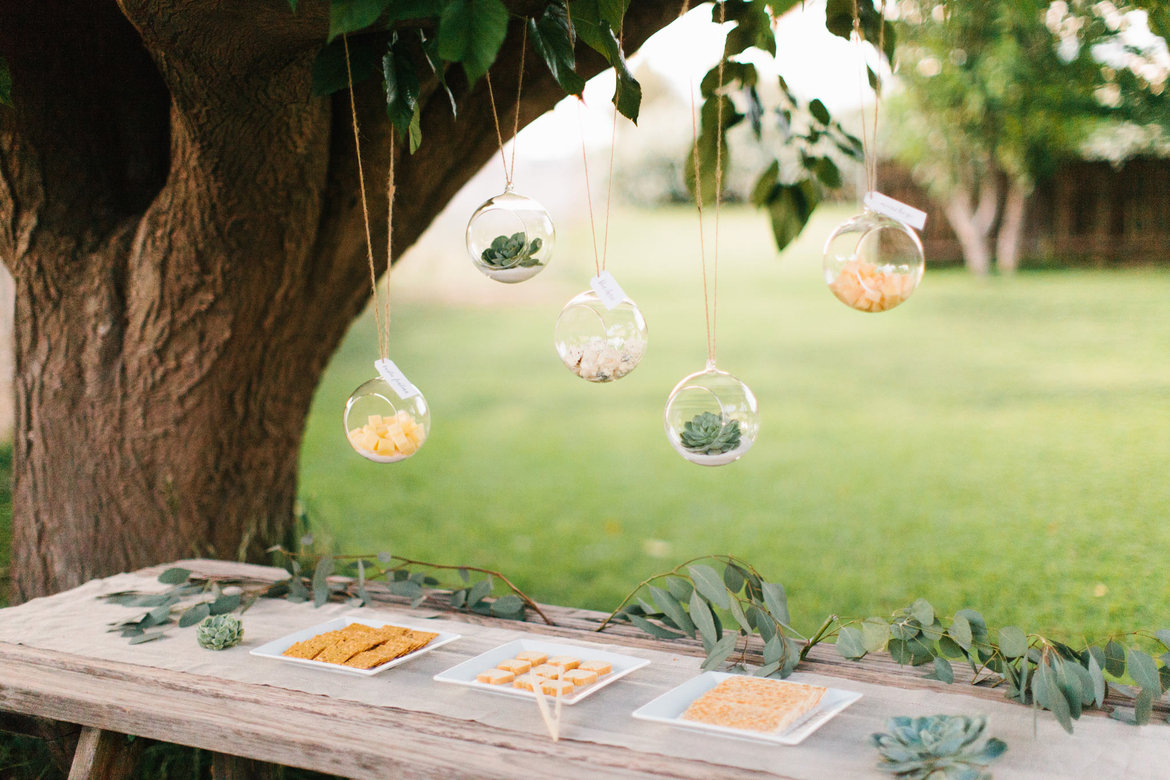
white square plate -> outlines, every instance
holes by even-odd
[[[562,704],[572,705],[620,678],[650,663],[648,659],[609,652],[589,645],[572,645],[533,639],[520,639],[499,646],[435,675],[436,681],[463,685],[496,693],[523,698],[535,698],[535,693],[505,685],[493,685],[476,681],[477,675],[486,670],[495,668],[499,662],[512,658],[518,653],[524,651],[537,651],[551,656],[560,655],[570,655],[584,660],[597,660],[609,662],[613,670],[591,685],[575,688],[572,694],[562,697]]]
[[[815,708],[780,733],[767,733],[721,726],[680,719],[683,714],[693,701],[725,679],[736,676],[728,673],[708,671],[680,685],[655,699],[634,712],[632,717],[659,722],[699,731],[704,731],[746,739],[785,745],[797,745],[838,713],[861,698],[863,694],[830,687]],[[786,684],[778,679],[777,684]]]
[[[438,648],[459,638],[458,634],[439,631],[421,624],[406,622],[396,619],[384,619],[344,616],[292,633],[251,650],[250,655],[272,658],[283,661],[330,671],[363,676],[372,676]],[[329,631],[338,630],[354,622],[374,627],[390,625],[439,634],[424,647],[371,669],[365,670],[342,665],[281,655],[290,645]]]

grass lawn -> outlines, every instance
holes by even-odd
[[[342,432],[341,410],[350,391],[371,375],[376,350],[371,317],[357,322],[318,389],[302,452],[301,499],[319,535],[341,552],[391,552],[434,562],[479,565],[504,571],[537,599],[609,610],[642,578],[704,553],[735,553],[786,585],[796,626],[808,631],[830,612],[851,616],[885,613],[924,595],[944,614],[971,605],[998,625],[1011,623],[1072,638],[1170,625],[1170,580],[1160,574],[1170,539],[1170,483],[1164,472],[1170,445],[1170,271],[1161,270],[1022,273],[1018,278],[977,280],[958,270],[929,272],[914,299],[892,313],[860,314],[838,303],[820,280],[820,242],[847,212],[825,208],[794,247],[777,259],[762,215],[729,209],[722,223],[718,364],[746,381],[759,397],[763,426],[755,448],[740,462],[713,470],[689,464],[674,454],[663,434],[662,409],[676,381],[704,365],[704,330],[696,226],[692,210],[614,211],[608,267],[642,308],[650,325],[650,351],[637,371],[613,385],[589,385],[562,368],[551,346],[553,325],[563,303],[586,286],[593,267],[586,226],[562,231],[554,264],[542,276],[510,289],[480,278],[467,260],[466,281],[437,283],[407,258],[396,280],[393,356],[425,394],[432,407],[432,437],[416,457],[393,466],[368,463],[350,450]],[[454,302],[488,289],[499,300],[491,305]],[[462,233],[438,239],[454,257],[462,253]]]

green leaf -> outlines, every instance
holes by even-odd
[[[465,606],[468,592],[467,589],[459,589],[452,592],[450,598],[450,606],[456,610],[461,609]]]
[[[840,630],[836,644],[837,652],[844,657],[855,660],[864,657],[867,652],[862,631],[852,626],[848,626]]]
[[[1036,700],[1040,705],[1052,712],[1058,722],[1067,733],[1073,733],[1071,714],[1068,701],[1056,683],[1055,675],[1049,663],[1041,663],[1037,673],[1034,677],[1033,689]]]
[[[655,603],[660,611],[670,618],[679,629],[694,637],[697,628],[679,602],[670,592],[651,585],[649,589]]]
[[[779,671],[781,667],[781,661],[775,661],[766,664],[756,669],[752,674],[757,677],[767,677]]]
[[[1105,671],[1113,677],[1121,677],[1125,674],[1126,658],[1126,653],[1125,648],[1115,641],[1110,640],[1105,647]]]
[[[738,635],[734,633],[727,633],[709,651],[706,659],[701,666],[701,670],[706,671],[715,669],[722,665],[726,660],[734,651],[738,642]]]
[[[747,611],[748,621],[753,623],[762,640],[766,643],[776,636],[777,630],[774,618],[767,612],[755,604],[751,604]]]
[[[1160,642],[1170,651],[1170,629],[1162,629],[1155,631],[1155,635]]]
[[[885,649],[889,636],[889,628],[887,623],[880,618],[872,617],[866,619],[861,625],[861,631],[865,650],[870,653],[876,653]]]
[[[973,640],[971,624],[966,617],[960,614],[956,614],[947,633],[955,643],[965,650],[970,650]]]
[[[708,653],[720,637],[715,624],[713,615],[709,606],[701,597],[698,591],[693,591],[690,598],[689,609],[689,616],[699,632]]]
[[[900,618],[889,625],[889,629],[891,637],[905,641],[909,641],[919,634],[919,627],[913,624],[912,620],[905,618]]]
[[[1128,654],[1128,670],[1131,677],[1142,689],[1152,691],[1157,695],[1161,695],[1161,686],[1156,665],[1152,657],[1145,652],[1135,649],[1131,649]]]
[[[689,600],[694,589],[690,582],[684,578],[675,576],[666,577],[666,583],[667,589],[675,598],[681,602]]]
[[[733,617],[745,633],[749,635],[753,632],[753,628],[746,616],[738,599],[733,597],[730,601],[730,611]]]
[[[837,166],[832,159],[826,156],[823,156],[816,159],[814,167],[814,172],[817,178],[824,187],[831,189],[837,189],[843,186],[843,179]]]
[[[1026,654],[1028,647],[1027,639],[1025,633],[1019,628],[1011,626],[1000,629],[999,634],[999,645],[1001,653],[1008,658],[1017,658]]]
[[[491,593],[493,585],[491,578],[487,578],[477,581],[472,587],[469,593],[467,600],[469,606],[475,606],[487,596]]]
[[[887,645],[887,650],[896,663],[902,665],[908,665],[913,663],[913,657],[909,650],[907,640],[896,638],[891,638]]]
[[[343,41],[338,40],[322,48],[312,66],[312,81],[311,94],[318,97],[328,95],[347,88],[347,75],[345,53]],[[382,50],[384,46],[384,39],[377,36],[361,36],[350,42],[350,60],[354,85],[360,83],[373,76],[378,67]]]
[[[190,570],[179,567],[173,567],[167,569],[159,575],[158,580],[161,583],[171,585],[178,585],[187,581],[191,574]]]
[[[721,578],[712,567],[704,564],[696,564],[688,567],[692,582],[699,593],[710,602],[724,609],[730,609],[730,598]]]
[[[180,628],[185,628],[200,622],[211,614],[208,603],[199,603],[185,610],[180,617],[178,624]]]
[[[831,116],[829,112],[822,101],[818,99],[813,99],[808,106],[810,112],[817,121],[824,125],[828,125],[831,120]]]
[[[1154,693],[1150,690],[1143,688],[1139,693],[1135,699],[1134,706],[1134,716],[1136,725],[1140,726],[1148,724],[1151,718],[1153,703],[1156,697]]]
[[[297,10],[298,0],[288,0],[291,10],[295,14]]]
[[[573,26],[582,42],[602,55],[608,64],[616,70],[617,82],[613,102],[619,112],[636,123],[638,117],[642,95],[640,85],[629,70],[612,22],[606,19],[607,10],[595,0],[578,0],[571,5]]]
[[[328,577],[332,574],[334,566],[334,560],[331,556],[325,555],[320,558],[316,566],[312,580],[314,606],[319,607],[328,601],[330,593],[327,581]]]
[[[933,660],[933,673],[934,677],[946,683],[950,684],[954,682],[954,676],[953,669],[950,663],[944,659],[936,657]]]
[[[805,179],[789,186],[781,184],[774,188],[767,206],[773,233],[774,241],[778,250],[783,250],[800,235],[820,200],[820,195],[811,179]]]
[[[783,658],[785,654],[785,645],[781,637],[774,635],[772,638],[765,642],[763,650],[763,657],[766,664],[770,664],[774,662],[780,662]]]
[[[443,60],[459,62],[463,65],[469,84],[474,84],[488,69],[495,60],[507,33],[508,11],[500,0],[448,0],[441,13],[438,35],[438,51]]]
[[[129,645],[135,645],[156,640],[165,637],[165,632],[161,631],[155,632],[143,633],[129,640]]]
[[[683,638],[683,634],[673,631],[652,622],[638,615],[628,614],[630,621],[639,628],[645,632],[658,638],[669,639]]]
[[[566,8],[562,0],[554,0],[547,5],[540,18],[531,18],[528,22],[529,36],[534,48],[544,61],[554,79],[567,94],[582,96],[585,80],[575,70],[574,36],[569,22]]]
[[[425,595],[422,588],[417,582],[408,579],[406,580],[394,580],[388,584],[388,591],[393,595],[407,598],[413,601]],[[471,602],[469,598],[469,606],[475,607],[479,602]]]
[[[390,0],[386,5],[386,10],[384,20],[386,24],[404,20],[433,19],[438,16],[439,10],[434,0]]]
[[[492,613],[498,615],[504,615],[509,616],[521,614],[524,610],[525,605],[522,599],[513,594],[507,594],[495,600],[491,605]]]
[[[745,579],[741,570],[733,564],[728,563],[724,568],[723,579],[725,585],[732,594],[738,593],[743,587],[745,583]]]
[[[938,640],[939,654],[944,657],[950,659],[960,659],[966,657],[966,652],[948,635],[944,635]]]
[[[1106,683],[1100,666],[1095,656],[1090,654],[1088,665],[1088,672],[1092,682],[1093,698],[1098,708],[1103,706],[1106,693]]]
[[[766,582],[761,584],[761,588],[765,605],[774,618],[780,622],[786,624],[791,623],[788,609],[786,592],[782,584]]]
[[[778,183],[779,169],[779,161],[774,159],[768,168],[757,178],[750,196],[750,202],[757,207],[764,207],[771,199],[772,193]]]
[[[396,37],[383,57],[382,64],[388,117],[401,136],[408,136],[415,113],[419,109],[418,100],[420,89],[419,78],[413,62],[405,50],[405,44]]]
[[[228,595],[222,595],[213,601],[209,606],[210,615],[217,615],[230,613],[240,606],[242,598],[240,594],[230,594]]]
[[[1054,658],[1055,678],[1058,689],[1064,697],[1072,719],[1079,719],[1082,709],[1082,704],[1085,693],[1079,677],[1072,668],[1079,666],[1073,662],[1061,660],[1057,662]]]
[[[924,599],[919,598],[910,606],[910,614],[918,621],[921,626],[929,626],[933,624],[935,614],[932,605]]]
[[[327,41],[331,42],[339,36],[351,32],[363,29],[374,24],[390,0],[331,0],[330,7],[330,18],[329,31]]]

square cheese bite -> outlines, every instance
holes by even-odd
[[[555,656],[548,659],[547,663],[551,665],[560,667],[567,671],[577,668],[581,663],[581,659],[571,656],[563,655],[561,656]]]
[[[491,669],[480,673],[475,679],[479,682],[494,685],[503,685],[514,681],[515,675],[511,672],[499,669]]]
[[[560,677],[565,670],[561,667],[546,663],[535,667],[531,670],[533,674],[545,678],[556,679]]]
[[[578,668],[595,672],[599,676],[607,674],[612,671],[612,666],[608,661],[588,660],[581,663]]]
[[[516,654],[516,659],[527,661],[534,667],[538,666],[545,663],[548,657],[547,654],[537,651],[523,651]]]
[[[572,683],[576,686],[583,686],[592,684],[598,680],[598,676],[596,672],[579,668],[564,673],[561,678]]]
[[[574,687],[573,683],[564,680],[542,679],[540,682],[540,688],[543,693],[554,696],[566,695],[572,691]]]
[[[523,674],[529,672],[533,666],[528,661],[516,659],[508,659],[497,664],[497,668],[511,672],[517,675]]]

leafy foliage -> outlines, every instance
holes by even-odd
[[[740,444],[741,434],[739,421],[733,419],[724,425],[719,415],[709,412],[702,412],[686,423],[680,435],[680,441],[684,448],[693,452],[711,455],[724,453],[734,449]]]
[[[243,637],[244,631],[241,620],[234,615],[222,614],[207,617],[198,625],[196,633],[197,641],[202,648],[213,650],[223,650],[234,646],[240,642]]]
[[[541,260],[535,256],[542,246],[542,240],[538,237],[528,242],[525,232],[518,232],[510,236],[502,235],[496,237],[488,248],[483,251],[481,255],[482,262],[490,267],[503,269],[531,267],[541,264]]]
[[[894,717],[887,722],[888,733],[871,734],[871,741],[881,754],[880,770],[908,780],[990,780],[991,774],[984,768],[1005,752],[1008,746],[1001,740],[991,737],[980,747],[975,746],[985,734],[987,717],[937,715],[926,717]]]

